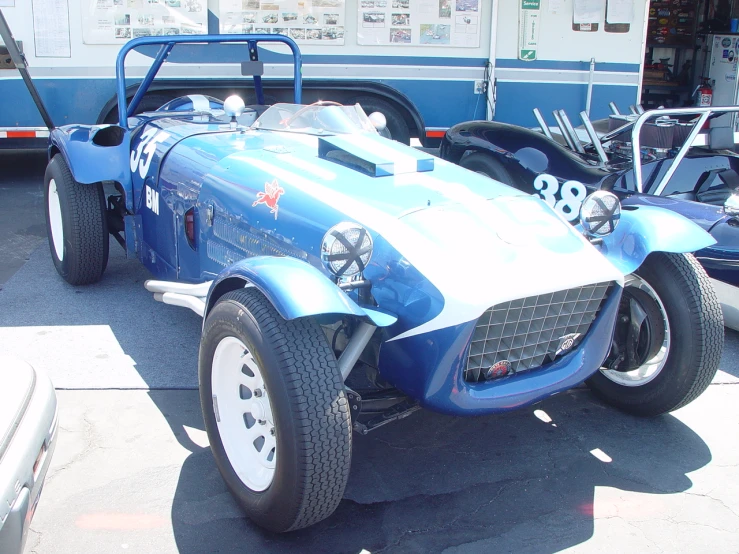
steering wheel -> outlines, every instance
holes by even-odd
[[[309,111],[318,108],[316,107],[333,106],[343,106],[342,104],[334,101],[319,100],[319,101],[313,103],[305,106],[300,109],[293,115],[286,119],[284,123],[286,127],[290,127],[293,122],[294,121]]]

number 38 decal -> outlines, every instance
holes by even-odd
[[[569,221],[575,221],[579,216],[580,206],[586,197],[587,193],[585,186],[579,182],[570,180],[565,182],[560,186],[559,182],[556,177],[547,174],[537,175],[533,185],[539,192],[544,201],[561,214]],[[560,199],[557,200],[556,194],[559,193]]]

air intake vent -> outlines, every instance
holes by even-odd
[[[467,366],[464,376],[467,381],[476,382],[534,369],[552,362],[559,356],[571,351],[587,333],[609,291],[610,281],[532,297],[514,300],[496,305],[486,311],[478,321],[471,342]]]

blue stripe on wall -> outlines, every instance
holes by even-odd
[[[579,113],[586,108],[587,85],[569,84],[504,82],[498,84],[495,120],[527,127],[538,126],[532,112],[533,108],[538,107],[550,125],[556,125],[551,112],[558,109],[564,109],[575,126],[581,123]],[[592,95],[590,117],[593,120],[607,117],[610,113],[608,103],[614,101],[623,113],[628,111],[628,106],[635,103],[638,90],[637,85],[594,85]]]
[[[556,61],[538,60],[530,61],[526,61],[514,59],[496,59],[496,67],[502,68],[543,69],[568,70],[589,71],[590,67],[590,62]],[[595,71],[609,71],[639,73],[640,68],[639,64],[616,63],[596,63]]]
[[[55,125],[59,126],[73,123],[84,124],[94,124],[103,105],[115,95],[115,79],[38,79],[34,82],[45,105],[50,114]],[[12,109],[0,109],[0,126],[19,126],[24,127],[45,126],[31,97],[23,81],[18,80],[0,80],[0,98],[13,98]]]

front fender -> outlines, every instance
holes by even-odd
[[[130,190],[130,170],[129,166],[130,144],[130,132],[114,125],[67,125],[52,130],[50,134],[50,156],[56,149],[62,154],[76,182],[90,184],[106,181],[120,182],[126,191]]]
[[[219,298],[227,292],[244,287],[247,283],[254,286],[264,294],[283,319],[290,320],[303,317],[334,314],[354,316],[367,321],[378,327],[386,327],[398,321],[396,317],[373,308],[360,306],[334,283],[317,269],[309,264],[294,258],[282,257],[259,256],[244,259],[221,272],[211,285],[206,304],[206,316]]]
[[[641,206],[636,209],[622,209],[620,222],[613,233],[604,238],[600,248],[602,253],[625,275],[632,273],[640,266],[649,254],[653,252],[688,253],[708,247],[717,241],[699,226],[686,218],[671,211],[655,207]]]

